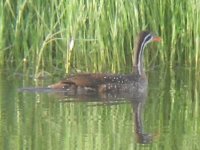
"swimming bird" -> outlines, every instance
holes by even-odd
[[[57,83],[48,86],[48,88],[55,89],[61,89],[65,91],[71,95],[91,94],[98,93],[96,94],[115,93],[125,93],[130,94],[134,96],[136,92],[139,97],[138,93],[146,93],[146,91],[148,83],[144,69],[143,64],[143,55],[144,49],[147,44],[151,42],[157,42],[161,41],[161,38],[148,31],[143,31],[139,33],[135,42],[133,60],[134,58],[133,67],[133,72],[129,74],[122,74],[100,73],[84,73],[73,75],[67,76],[69,77]]]

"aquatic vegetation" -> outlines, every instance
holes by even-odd
[[[113,0],[109,1],[102,0],[98,1],[81,0],[61,1],[51,0],[53,1],[43,0],[26,0],[22,1],[8,0],[0,3],[0,64],[6,67],[15,67],[19,70],[27,70],[37,74],[43,70],[54,73],[61,72],[87,72],[108,71],[117,72],[131,70],[131,54],[133,46],[133,39],[138,32],[145,29],[150,30],[163,38],[162,44],[156,50],[152,44],[149,51],[145,56],[145,61],[150,65],[165,64],[172,65],[179,64],[197,66],[200,57],[199,50],[199,40],[200,30],[199,9],[200,2],[193,0],[189,1],[183,0],[162,1],[158,0],[153,2],[144,0],[138,1]],[[71,48],[69,46],[73,38],[73,44]]]

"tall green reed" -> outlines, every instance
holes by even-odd
[[[0,48],[4,47],[3,46],[3,34],[2,36],[3,32],[3,4],[1,1],[0,6]],[[2,49],[0,52],[0,58],[1,62],[0,60],[0,65],[1,67],[4,61],[3,56],[4,55]]]
[[[97,1],[81,0],[61,1],[51,0],[53,1],[28,0],[20,1],[8,0],[1,3],[1,31],[0,35],[1,43],[1,62],[8,66],[16,66],[19,71],[23,67],[27,70],[37,75],[44,71],[55,73],[66,73],[79,71],[84,72],[89,72],[106,71],[117,72],[131,70],[132,62],[132,56],[133,41],[137,33],[142,30],[147,29],[152,31],[161,36],[163,40],[162,44],[149,46],[148,52],[145,52],[145,62],[151,65],[164,64],[172,65],[176,64],[193,65],[197,65],[199,61],[199,35],[200,31],[199,22],[199,12],[198,7],[200,3],[194,0],[188,1],[173,0],[169,1],[157,0],[153,2],[143,0],[139,1],[112,0],[108,1],[103,0]],[[74,47],[70,50],[68,47],[71,38],[74,38]]]

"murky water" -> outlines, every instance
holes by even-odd
[[[19,88],[24,87],[30,87],[47,85],[52,81],[40,81],[36,82],[31,79],[24,79],[11,75],[0,73],[0,91],[1,95],[0,102],[0,144],[1,149],[44,149],[53,150],[57,149],[78,150],[125,150],[140,149],[167,150],[172,149],[177,150],[200,149],[199,138],[200,140],[200,104],[199,99],[200,95],[199,90],[200,86],[199,72],[192,68],[160,68],[147,72],[149,81],[149,85],[148,96],[146,100],[132,102],[126,98],[119,101],[115,101],[101,100],[96,98],[78,97],[67,97],[61,92],[53,93],[48,91],[42,92],[19,92]]]

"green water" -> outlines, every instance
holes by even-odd
[[[0,149],[8,150],[27,149],[70,150],[129,150],[138,149],[167,150],[171,149],[178,150],[193,150],[200,149],[200,120],[199,87],[200,83],[199,78],[199,72],[192,68],[182,67],[170,68],[159,67],[147,72],[149,83],[148,97],[141,112],[141,118],[142,125],[140,129],[143,133],[139,136],[136,129],[137,125],[135,117],[137,103],[133,103],[125,100],[121,103],[111,103],[97,99],[97,103],[90,99],[82,101],[75,98],[69,98],[63,97],[62,93],[53,93],[49,92],[41,93],[19,92],[18,89],[22,87],[41,86],[45,86],[52,82],[51,79],[37,82],[30,78],[25,78],[8,73],[0,73],[0,91],[1,95],[0,102]],[[147,138],[146,141],[140,137],[145,138],[145,134]]]

